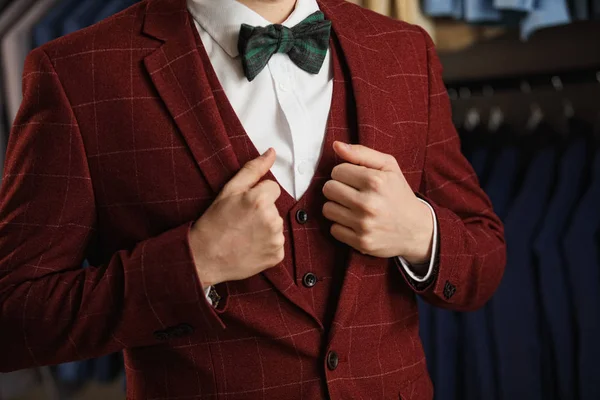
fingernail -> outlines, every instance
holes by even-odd
[[[270,148],[262,154],[262,157],[267,157],[270,153],[272,149],[273,148]]]

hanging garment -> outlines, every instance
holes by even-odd
[[[462,367],[459,363],[459,327],[457,313],[453,311],[437,308],[433,308],[434,322],[436,328],[434,332],[435,356],[435,371],[432,377],[435,384],[435,390],[436,400],[460,400],[461,396],[459,389],[459,382],[462,375]]]
[[[7,121],[5,107],[5,101],[3,89],[2,77],[0,72],[0,185],[2,181],[2,171],[4,163],[4,158],[6,150],[6,146],[8,139],[9,130],[9,126]],[[0,0],[0,16],[4,11],[4,9],[9,5],[10,0]]]
[[[541,0],[493,0],[493,7],[497,9],[506,10],[511,10],[527,12],[533,11],[539,2]]]
[[[63,22],[61,36],[71,33],[88,26],[92,24],[97,14],[102,8],[106,4],[106,0],[81,0],[75,9],[67,15]]]
[[[135,0],[113,0],[106,2],[106,5],[101,9],[99,11],[95,16],[93,22],[98,22],[127,8],[135,3]]]
[[[422,4],[424,13],[432,17],[452,17],[456,19],[462,18],[463,14],[463,0],[422,0]]]
[[[5,92],[8,106],[7,115],[9,123],[13,121],[19,109],[22,99],[22,78],[24,62],[28,53],[33,49],[32,40],[32,34],[33,28],[38,21],[53,7],[57,0],[36,0],[34,4],[3,35],[0,43],[2,56],[1,61],[2,68],[5,73]]]
[[[461,317],[464,331],[463,346],[465,353],[465,372],[464,381],[465,399],[487,399],[492,400],[497,398],[498,389],[495,381],[497,373],[496,356],[493,341],[493,333],[491,329],[491,308],[488,303],[483,309],[468,313],[464,313]],[[494,159],[489,177],[483,187],[491,200],[495,211],[500,218],[504,219],[511,202],[513,190],[517,176],[519,161],[519,152],[517,146],[509,145],[502,149]],[[474,154],[482,160],[477,160],[479,164],[475,170],[480,175],[484,174],[485,167],[483,159],[485,151],[474,152]],[[506,129],[502,129],[496,136],[506,136],[513,134]]]
[[[534,10],[530,11],[527,15],[521,22],[521,38],[525,40],[529,38],[531,34],[538,30],[549,27],[571,23],[571,19],[566,0],[538,0],[539,3]]]
[[[568,6],[572,20],[587,20],[591,17],[590,12],[591,7],[592,9],[592,4],[594,0],[568,0]]]
[[[595,400],[600,399],[600,367],[598,363],[600,356],[600,320],[598,312],[600,308],[600,256],[597,239],[600,229],[600,162],[600,150],[597,150],[591,168],[590,184],[578,205],[564,236],[562,244],[564,251],[566,266],[565,270],[569,280],[573,300],[577,326],[577,347],[576,351],[577,369],[577,382],[580,400]]]
[[[8,104],[9,98],[15,98],[18,94],[9,95],[8,88],[11,87],[8,83],[15,79],[20,83],[22,76],[15,76],[19,71],[13,69],[9,71],[3,68],[0,74],[0,105],[2,108],[0,111],[0,134],[2,134],[0,142],[0,173],[3,172],[6,151],[10,129],[13,121],[9,116],[9,106]],[[0,42],[6,33],[20,18],[34,2],[36,0],[19,0],[5,3],[4,8],[0,16]],[[2,60],[11,58],[13,54],[2,54],[0,48],[0,65],[3,64]],[[14,55],[18,57],[18,53]],[[21,90],[19,86],[19,94]]]
[[[547,197],[552,185],[556,153],[555,148],[547,147],[536,152],[527,171],[521,190],[515,198],[505,217],[505,232],[507,243],[507,266],[499,288],[490,302],[491,315],[495,353],[498,358],[498,387],[500,400],[526,399],[531,400],[545,400],[542,396],[542,358],[540,341],[541,333],[541,323],[538,319],[540,311],[535,274],[531,252],[531,244],[535,229],[542,219]]]
[[[551,198],[540,230],[534,241],[533,249],[539,265],[538,284],[540,288],[542,310],[549,327],[549,331],[544,332],[549,338],[554,359],[554,366],[559,399],[577,398],[575,379],[575,322],[571,289],[572,285],[588,278],[587,276],[579,276],[574,282],[570,282],[571,276],[567,274],[565,261],[560,250],[560,242],[570,214],[580,197],[584,174],[587,167],[586,151],[587,141],[580,137],[570,143],[560,160],[555,190]]]
[[[60,0],[52,9],[52,10],[45,15],[43,19],[39,21],[34,28],[33,33],[33,44],[34,48],[39,46],[62,35],[62,22],[68,14],[72,12],[75,7],[80,4],[81,0]]]
[[[491,1],[485,0],[463,0],[463,19],[467,22],[473,23],[494,22],[501,21],[503,14],[500,10],[493,5]]]
[[[427,366],[430,376],[435,377],[436,365],[435,361],[436,357],[435,348],[436,350],[435,341],[435,327],[434,310],[432,306],[427,303],[418,295],[417,300],[419,316],[419,333],[425,354]]]

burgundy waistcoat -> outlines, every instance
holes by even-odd
[[[302,292],[324,326],[326,336],[337,304],[348,252],[348,245],[337,241],[330,233],[331,222],[322,215],[322,207],[327,200],[322,191],[324,183],[329,180],[334,166],[344,161],[337,156],[332,147],[335,140],[350,143],[356,143],[356,121],[355,104],[342,53],[333,34],[330,40],[330,47],[334,78],[332,101],[321,156],[314,175],[307,190],[298,201],[281,187],[281,194],[276,203],[280,215],[284,220],[285,254],[284,264],[297,285],[302,288]],[[201,58],[223,122],[235,153],[241,165],[259,156],[260,154],[245,131],[223,90],[205,51],[200,51]],[[317,281],[313,286],[306,284],[306,274],[315,274]],[[262,178],[276,180],[271,171]],[[195,28],[197,44],[203,46]]]

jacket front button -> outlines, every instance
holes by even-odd
[[[314,286],[317,282],[317,278],[315,274],[311,272],[307,272],[303,277],[303,283],[305,287],[310,288]]]
[[[296,212],[296,219],[298,223],[303,224],[307,222],[308,220],[308,215],[306,211],[302,209],[301,209]]]
[[[334,370],[338,367],[339,359],[337,353],[334,351],[330,351],[327,356],[327,365],[330,370]]]

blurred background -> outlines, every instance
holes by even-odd
[[[500,288],[490,302],[478,312],[460,313],[431,308],[420,301],[421,334],[437,400],[600,400],[600,43],[600,0],[352,0],[357,4],[385,15],[423,26],[434,39],[444,68],[444,77],[453,106],[453,117],[464,151],[505,225],[509,262]],[[21,79],[25,57],[32,49],[48,41],[98,22],[134,4],[136,0],[0,0],[0,172],[10,128],[22,100]],[[100,358],[0,375],[0,399],[124,399],[124,373],[120,353]]]

